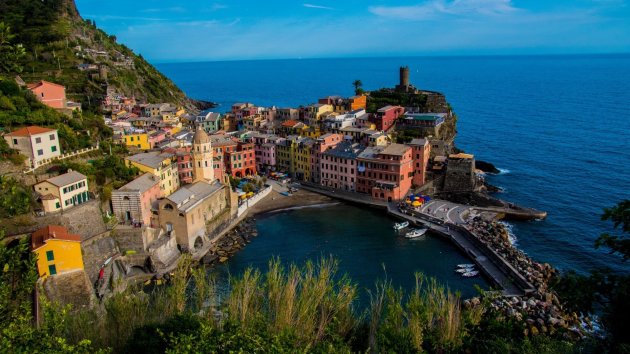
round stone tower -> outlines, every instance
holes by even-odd
[[[405,90],[406,92],[409,88],[409,67],[407,66],[403,66],[405,67],[400,67],[400,82],[399,87]]]
[[[193,164],[193,182],[202,181],[213,182],[214,180],[213,153],[210,138],[202,128],[201,126],[198,126],[193,136],[192,152]]]

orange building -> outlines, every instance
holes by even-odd
[[[367,193],[376,199],[391,201],[400,200],[404,198],[411,188],[414,170],[413,167],[412,148],[408,146],[400,144],[392,144],[388,146],[376,146],[367,148],[357,157],[357,178],[356,191],[362,193]]]
[[[348,100],[349,110],[352,111],[360,109],[366,109],[367,101],[367,99],[365,95],[358,95],[348,98]]]
[[[429,158],[431,150],[431,144],[429,144],[428,140],[418,138],[413,140],[408,144],[412,149],[414,170],[413,183],[416,186],[420,186],[424,185],[426,177],[426,172]]]
[[[66,98],[65,87],[61,85],[42,80],[36,83],[29,84],[27,87],[36,97],[39,101],[48,106],[52,108],[58,108],[58,109],[67,107],[67,102]]]

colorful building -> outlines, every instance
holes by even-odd
[[[412,147],[414,176],[413,177],[413,185],[417,186],[421,186],[425,184],[426,174],[429,159],[431,151],[431,146],[427,139],[413,139],[408,145]]]
[[[160,188],[162,192],[162,196],[165,197],[171,194],[180,187],[178,172],[177,159],[173,153],[154,151],[152,152],[142,153],[131,156],[125,158],[126,163],[131,166],[137,167],[141,172],[147,172],[152,174],[160,179]]]
[[[38,194],[43,206],[44,212],[54,212],[68,209],[86,202],[89,200],[88,186],[87,177],[76,171],[70,170],[66,173],[43,181],[34,185],[34,189]]]
[[[217,131],[221,129],[222,117],[220,113],[214,112],[210,110],[204,110],[195,117],[195,123],[203,128],[209,134]]]
[[[67,102],[65,90],[64,86],[43,80],[36,83],[30,84],[26,86],[35,96],[39,101],[48,106],[52,108],[59,109],[67,108]]]
[[[146,173],[113,192],[111,199],[113,212],[118,220],[128,222],[132,221],[141,222],[145,225],[155,227],[151,223],[152,208],[157,209],[157,201],[162,195],[158,178],[150,173]]]
[[[242,177],[256,174],[256,160],[254,146],[255,145],[251,142],[236,141],[236,148],[225,152],[225,159],[224,161],[226,169],[226,173],[234,177]]]
[[[37,267],[39,275],[42,278],[76,270],[83,270],[84,267],[81,250],[81,237],[78,235],[70,234],[66,228],[62,226],[49,225],[34,232],[31,236],[31,246],[32,250],[37,256]]]
[[[17,150],[29,159],[25,162],[32,167],[37,167],[44,163],[61,155],[60,143],[58,137],[57,130],[35,126],[29,126],[12,132],[5,135],[4,138],[10,148]]]
[[[124,142],[127,147],[134,147],[143,150],[149,150],[153,147],[149,142],[149,134],[145,132],[139,132],[135,133],[131,133],[124,136]]]
[[[311,172],[311,155],[313,151],[313,148],[316,142],[314,139],[306,137],[302,137],[292,142],[292,154],[291,154],[293,170],[290,171],[297,180],[310,182],[312,177]]]
[[[311,182],[316,183],[320,183],[321,173],[321,169],[320,162],[322,153],[334,147],[343,141],[343,136],[339,134],[327,133],[317,138],[316,142],[313,147],[313,150],[311,154]]]
[[[373,198],[382,200],[391,201],[400,200],[404,198],[411,188],[414,170],[413,167],[412,148],[408,146],[400,144],[392,144],[388,146],[383,146],[369,147],[359,154],[358,158],[357,177],[357,183],[356,188],[357,192],[370,194]]]
[[[359,144],[346,141],[338,144],[332,148],[322,152],[320,160],[320,184],[327,187],[349,191],[356,192],[357,164],[357,158],[364,148]]]
[[[390,129],[394,124],[397,119],[404,113],[404,108],[399,106],[394,106],[388,105],[377,110],[377,113],[373,116],[372,121],[376,126],[376,130],[386,131]]]

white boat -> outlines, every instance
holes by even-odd
[[[409,222],[407,221],[400,223],[395,223],[394,228],[397,231],[401,230],[409,226]]]
[[[457,267],[460,268],[473,268],[474,266],[474,264],[458,264]]]
[[[404,235],[407,238],[417,238],[422,236],[426,233],[427,229],[414,229]]]
[[[480,273],[477,271],[472,271],[464,273],[463,272],[462,276],[467,277],[474,277],[478,275]]]
[[[459,268],[454,271],[461,274],[470,272],[474,271],[474,268]]]

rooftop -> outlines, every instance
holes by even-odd
[[[410,148],[407,146],[402,144],[398,144],[394,143],[389,145],[383,150],[382,150],[381,154],[388,155],[392,155],[401,156],[405,154]]]
[[[159,179],[150,173],[146,173],[141,176],[137,178],[118,189],[118,191],[138,191],[141,193],[143,193],[159,183]]]
[[[44,127],[34,126],[28,126],[30,127],[25,127],[12,132],[7,134],[7,136],[29,136],[41,134],[56,131],[56,129],[42,128]]]
[[[134,162],[153,168],[159,168],[164,160],[172,157],[174,155],[169,153],[164,153],[157,151],[151,151],[153,152],[141,153],[125,158],[130,161]]]
[[[82,180],[87,179],[87,177],[80,173],[76,171],[69,170],[67,173],[51,178],[50,178],[45,181],[51,183],[56,186],[61,187],[71,184],[76,183]]]
[[[62,226],[52,225],[48,225],[32,233],[31,238],[31,245],[33,250],[37,249],[44,245],[48,240],[52,239],[68,241],[80,242],[81,240],[80,235],[70,234],[66,228]]]
[[[335,147],[324,152],[323,151],[323,155],[327,155],[331,156],[344,158],[349,159],[356,159],[361,153],[364,149],[366,148],[356,143],[353,143],[345,141],[340,143]]]
[[[408,113],[406,114],[405,115],[405,119],[422,120],[428,120],[426,121],[441,119],[439,118],[443,118],[447,115],[444,113]]]
[[[191,210],[201,202],[211,196],[216,192],[222,189],[223,185],[217,182],[211,184],[203,181],[200,181],[193,184],[184,186],[166,198],[176,204],[179,211],[186,212]]]
[[[416,139],[412,139],[411,142],[407,145],[418,146],[422,146],[426,145],[428,141],[426,139],[418,138],[414,138]]]

